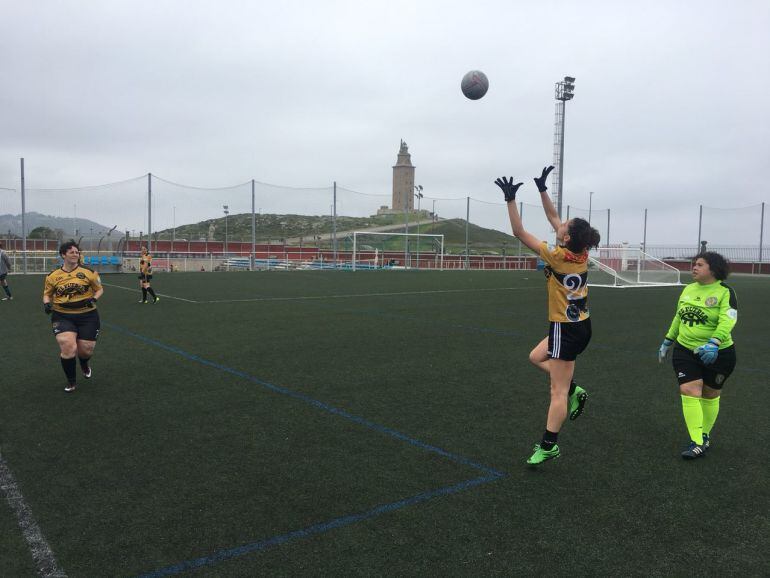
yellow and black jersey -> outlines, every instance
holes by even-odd
[[[94,310],[95,305],[91,303],[91,299],[98,290],[102,288],[99,274],[89,268],[80,265],[70,272],[65,271],[62,267],[50,272],[45,280],[44,295],[49,296],[53,305],[53,310],[57,312],[72,314],[82,313]]]
[[[140,269],[140,273],[147,275],[152,274],[152,257],[150,254],[141,255],[139,265]]]
[[[577,255],[560,246],[550,249],[545,241],[540,248],[540,256],[545,264],[544,270],[547,280],[549,311],[549,321],[558,322],[572,322],[583,321],[589,317],[588,302],[588,289],[587,284],[588,270],[587,266],[588,256],[587,251]]]

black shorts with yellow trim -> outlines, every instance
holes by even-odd
[[[672,365],[680,385],[701,379],[704,384],[713,389],[721,389],[727,379],[735,369],[737,359],[734,345],[719,350],[716,361],[708,365],[704,364],[695,353],[677,342],[672,353]]]
[[[73,313],[63,313],[54,311],[51,318],[53,333],[56,335],[67,332],[73,332],[77,334],[77,339],[91,341],[97,341],[100,328],[100,318],[97,310],[92,310],[86,312],[77,314]]]
[[[591,339],[592,333],[590,317],[582,321],[572,322],[551,322],[548,337],[548,349],[547,353],[550,358],[570,361],[574,361],[578,355],[582,353],[586,348]]]
[[[140,274],[138,277],[140,281],[145,282],[149,282],[152,278],[152,274]]]

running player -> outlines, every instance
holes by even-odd
[[[503,191],[514,236],[539,255],[546,265],[544,270],[547,280],[550,328],[548,336],[542,339],[530,353],[529,360],[550,377],[550,401],[545,430],[541,442],[535,445],[533,454],[526,462],[532,466],[559,457],[558,434],[567,416],[574,420],[582,413],[588,394],[572,380],[577,356],[584,351],[591,338],[591,325],[588,306],[587,272],[588,250],[599,245],[600,234],[583,219],[575,218],[562,222],[547,193],[546,179],[554,166],[543,168],[541,176],[534,179],[541,196],[541,200],[547,219],[556,232],[557,247],[550,249],[547,244],[525,230],[515,200],[516,192],[523,183],[513,184],[513,179],[499,178],[495,182]]]
[[[151,286],[152,272],[152,257],[149,253],[147,247],[141,246],[140,269],[139,279],[142,292],[142,299],[138,302],[143,303],[148,303],[148,292],[153,298],[153,304],[160,300],[159,299]]]
[[[84,377],[88,379],[93,375],[89,362],[93,354],[100,327],[100,320],[96,305],[97,300],[102,296],[103,290],[98,273],[80,264],[80,247],[72,240],[61,245],[59,252],[63,259],[63,265],[49,274],[45,280],[43,296],[44,312],[51,315],[53,332],[59,345],[61,364],[67,379],[66,392],[73,392],[76,388],[76,356],[78,357]]]
[[[703,456],[710,446],[710,434],[719,413],[721,391],[725,382],[734,370],[736,363],[736,354],[731,332],[737,322],[738,312],[737,298],[734,290],[723,282],[729,276],[729,262],[719,253],[707,251],[698,255],[694,261],[692,271],[694,282],[686,286],[679,297],[675,316],[658,351],[659,362],[663,364],[673,346],[672,363],[678,380],[685,423],[690,437],[690,444],[680,455],[686,459],[693,459]]]

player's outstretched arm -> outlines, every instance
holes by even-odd
[[[561,223],[558,213],[551,200],[547,192],[547,188],[546,181],[549,174],[554,168],[553,164],[547,167],[544,167],[540,177],[535,177],[534,180],[541,195],[541,201],[547,218],[553,229],[556,231]]]
[[[500,187],[503,192],[507,205],[508,213],[512,228],[513,235],[520,239],[529,248],[538,253],[542,242],[536,237],[524,229],[515,199],[517,190],[523,183],[513,184],[513,178],[502,177],[495,180],[495,184]]]

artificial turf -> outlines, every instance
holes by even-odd
[[[134,275],[109,275],[101,305],[102,329],[93,363],[94,377],[66,395],[56,347],[40,303],[42,276],[10,277],[15,301],[0,303],[4,332],[4,374],[0,397],[0,450],[59,562],[69,576],[128,575],[178,570],[204,575],[660,575],[760,575],[768,566],[768,453],[761,441],[768,424],[763,399],[770,362],[761,311],[770,285],[768,278],[731,277],[738,294],[740,317],[734,333],[740,361],[727,383],[711,452],[703,459],[685,463],[678,452],[687,439],[673,371],[657,364],[655,353],[673,314],[679,288],[591,289],[594,340],[579,360],[576,379],[591,395],[584,415],[561,430],[562,457],[533,471],[523,463],[543,431],[548,398],[547,380],[527,362],[528,352],[546,333],[545,287],[537,272],[275,271],[271,272],[160,274],[153,281],[162,301],[141,306]],[[34,568],[10,508],[0,507],[0,575],[24,575]]]

